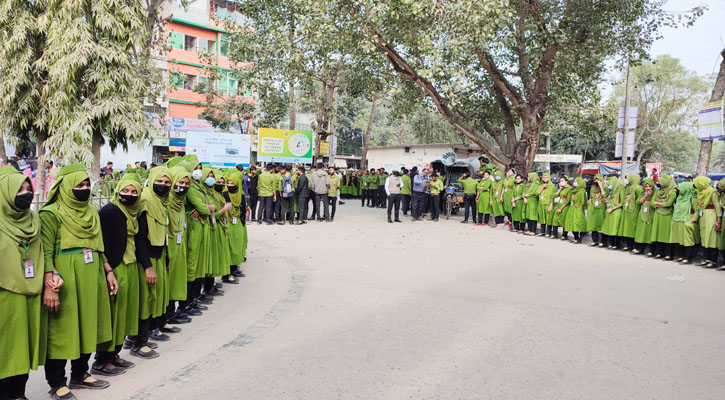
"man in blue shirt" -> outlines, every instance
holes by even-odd
[[[422,215],[428,182],[425,176],[427,176],[427,169],[423,168],[422,173],[417,173],[417,166],[412,169],[414,173],[413,177],[411,205],[412,221],[422,220],[421,215]]]

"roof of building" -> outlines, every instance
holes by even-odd
[[[370,146],[369,149],[393,149],[416,148],[423,148],[446,147],[452,147],[463,148],[467,149],[480,150],[478,146],[470,144],[452,143],[435,143],[431,144],[409,144],[386,146]]]

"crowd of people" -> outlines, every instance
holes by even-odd
[[[164,165],[151,168],[145,179],[133,168],[128,168],[115,186],[109,203],[99,210],[89,202],[91,181],[85,168],[77,163],[60,168],[44,205],[37,213],[31,209],[34,195],[31,180],[12,166],[0,167],[0,243],[5,259],[0,265],[0,306],[3,310],[0,344],[0,398],[23,399],[29,371],[43,364],[52,399],[74,399],[74,389],[103,389],[110,385],[108,381],[94,378],[89,372],[95,375],[114,376],[124,373],[135,364],[121,357],[121,348],[128,348],[131,355],[145,359],[157,358],[160,352],[158,342],[170,340],[181,329],[176,325],[190,322],[210,307],[216,296],[224,295],[221,284],[236,284],[244,275],[239,266],[246,260],[247,235],[246,220],[249,211],[242,187],[243,175],[238,169],[214,170],[188,155],[171,159]],[[65,375],[68,359],[70,363],[70,379]]]

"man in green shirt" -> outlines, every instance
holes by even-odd
[[[331,223],[334,219],[338,197],[338,191],[340,187],[341,180],[339,176],[337,175],[337,171],[334,167],[330,167],[328,171],[329,175],[330,186],[328,190],[328,200],[331,208],[329,221],[330,219]]]
[[[432,174],[432,179],[428,186],[430,191],[430,197],[432,204],[431,221],[438,221],[440,213],[440,195],[444,188],[443,180],[439,180],[437,174]]]
[[[366,170],[365,169],[361,175],[359,175],[359,183],[361,191],[361,207],[364,207],[366,199],[368,199],[368,171]]]
[[[411,194],[411,180],[409,172],[406,168],[402,168],[402,174],[401,178],[403,185],[401,188],[401,194],[403,216],[407,216],[410,208]]]
[[[387,205],[387,197],[385,193],[385,183],[390,174],[386,173],[384,168],[380,168],[378,171],[378,207],[385,209]]]
[[[458,182],[462,184],[464,189],[464,220],[460,223],[467,223],[469,216],[469,209],[473,217],[474,223],[477,219],[477,211],[476,196],[478,181],[469,176],[464,172]]]
[[[368,208],[375,208],[378,203],[378,175],[375,169],[371,169],[368,178],[368,183],[369,197]]]
[[[271,173],[273,167],[266,167],[265,170],[259,177],[257,186],[259,195],[259,206],[257,218],[258,224],[262,224],[263,219],[268,225],[272,225],[272,214],[274,202],[276,200],[275,195],[275,188],[276,180],[275,176]]]

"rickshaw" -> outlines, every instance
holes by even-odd
[[[444,175],[444,187],[445,193],[441,203],[441,213],[445,214],[447,220],[452,214],[456,214],[463,205],[464,201],[463,185],[457,182],[462,174],[466,173],[470,176],[475,176],[479,166],[477,159],[471,158],[463,160],[447,159],[439,160],[431,162],[431,168],[440,175]]]

